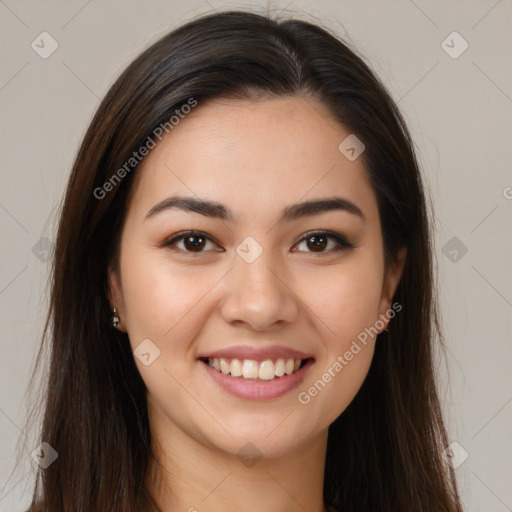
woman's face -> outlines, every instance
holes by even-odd
[[[111,303],[120,312],[120,328],[128,333],[137,366],[148,389],[148,407],[152,430],[163,436],[165,432],[193,437],[197,442],[235,454],[249,441],[264,455],[279,456],[325,434],[328,427],[352,401],[368,372],[376,339],[374,333],[384,330],[390,317],[392,297],[401,275],[401,263],[385,274],[382,234],[375,192],[371,188],[363,160],[348,142],[338,147],[351,133],[331,117],[326,109],[312,98],[292,97],[261,101],[217,100],[198,105],[149,153],[137,170],[121,239],[119,268],[110,272]],[[326,207],[302,207],[303,203],[338,199]],[[174,207],[169,198],[187,198]]]

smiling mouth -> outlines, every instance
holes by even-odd
[[[313,358],[301,359],[294,359],[290,358],[286,359],[280,358],[274,360],[270,359],[259,361],[248,359],[244,359],[213,358],[205,357],[199,359],[217,372],[242,380],[255,381],[272,381],[297,372],[307,363],[314,360]]]

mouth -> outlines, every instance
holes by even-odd
[[[259,361],[255,359],[232,359],[216,357],[200,357],[197,361],[201,370],[212,383],[220,389],[239,399],[255,401],[274,400],[284,396],[302,384],[309,370],[315,363],[315,359],[311,357],[303,359],[282,358],[274,359],[266,359]]]
[[[198,359],[217,372],[222,374],[231,376],[233,378],[246,381],[265,382],[276,380],[296,373],[309,363],[314,361],[314,358],[298,359],[288,358],[266,359],[262,361],[251,359],[246,359],[210,357],[203,357]]]

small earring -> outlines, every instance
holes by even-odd
[[[120,323],[120,319],[117,313],[117,311],[115,307],[113,309],[113,315],[111,318],[111,322],[114,329],[117,329],[117,325]]]

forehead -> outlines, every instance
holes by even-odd
[[[179,193],[228,204],[235,213],[251,215],[281,211],[283,205],[313,198],[340,195],[364,206],[370,216],[376,212],[376,198],[370,185],[363,158],[350,161],[339,150],[339,144],[350,135],[350,131],[333,117],[325,107],[312,98],[294,96],[261,100],[214,99],[195,107],[189,114],[184,116],[145,158],[137,170],[133,193],[135,206],[146,209],[169,195]]]

